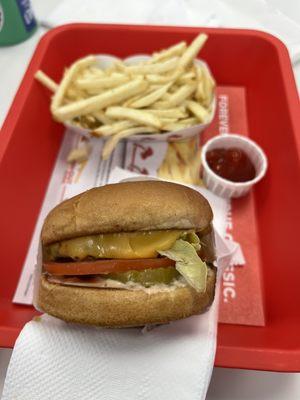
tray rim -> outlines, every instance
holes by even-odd
[[[262,31],[249,29],[216,28],[194,27],[176,26],[109,24],[71,23],[54,28],[43,35],[39,41],[32,56],[29,64],[2,126],[1,130],[0,151],[0,164],[10,141],[18,116],[31,89],[34,79],[34,74],[46,53],[49,43],[58,35],[71,29],[86,29],[96,27],[105,29],[122,30],[167,32],[171,30],[184,33],[188,31],[197,33],[201,31],[225,36],[234,34],[240,36],[260,38],[272,44],[276,50],[282,74],[283,84],[288,104],[288,111],[293,129],[293,133],[298,154],[300,156],[300,125],[299,98],[288,50],[281,40],[270,34]],[[258,348],[247,349],[241,347],[218,345],[216,355],[215,366],[219,367],[249,369],[283,372],[300,372],[300,348],[291,350],[273,349],[269,350]],[[19,333],[19,328],[0,326],[0,347],[8,348],[13,346]],[[266,353],[268,356],[266,362]]]

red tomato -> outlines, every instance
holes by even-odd
[[[57,275],[83,275],[106,274],[114,272],[125,272],[131,270],[139,270],[161,268],[175,266],[175,261],[165,258],[153,258],[149,259],[114,259],[100,260],[81,262],[64,262],[60,263],[56,262],[43,262],[44,270],[50,274]]]

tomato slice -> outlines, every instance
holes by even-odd
[[[83,275],[106,274],[113,272],[125,272],[131,270],[139,270],[161,268],[175,266],[175,261],[174,261],[164,257],[162,258],[138,259],[111,259],[82,262],[65,262],[61,263],[55,262],[47,262],[43,263],[44,270],[50,274],[57,275]]]

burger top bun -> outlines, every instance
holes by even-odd
[[[211,208],[207,200],[195,190],[179,184],[151,180],[128,182],[108,185],[92,189],[67,200],[55,207],[48,215],[43,225],[41,238],[43,244],[48,244],[66,239],[93,234],[105,233],[175,229],[193,229],[200,231],[204,229],[211,223],[213,215]]]

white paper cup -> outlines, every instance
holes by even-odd
[[[128,141],[166,141],[170,142],[181,141],[197,136],[201,132],[211,123],[214,117],[216,109],[216,96],[213,97],[210,113],[205,123],[198,124],[181,130],[171,132],[147,134],[138,134],[130,136],[125,139]],[[100,54],[96,56],[98,65],[102,68],[105,69],[111,66],[114,62],[122,60],[120,58],[107,54]],[[146,61],[152,56],[143,54],[136,54],[123,60],[126,65],[135,65],[142,61]],[[86,137],[90,137],[90,130],[76,126],[69,122],[65,122],[64,125],[71,130]],[[195,61],[197,65],[201,65],[208,70],[211,75],[211,72],[207,64],[203,60],[197,59]]]
[[[204,146],[202,150],[203,180],[207,188],[219,196],[227,198],[235,198],[243,196],[249,192],[253,185],[262,179],[266,172],[267,168],[267,159],[265,154],[261,148],[254,142],[246,137],[235,134],[227,134],[216,136],[208,141]],[[208,151],[218,148],[229,148],[232,147],[236,147],[242,149],[248,156],[254,165],[255,166],[256,174],[255,178],[249,181],[243,182],[233,182],[223,178],[216,174],[209,166],[206,159],[206,155]]]

